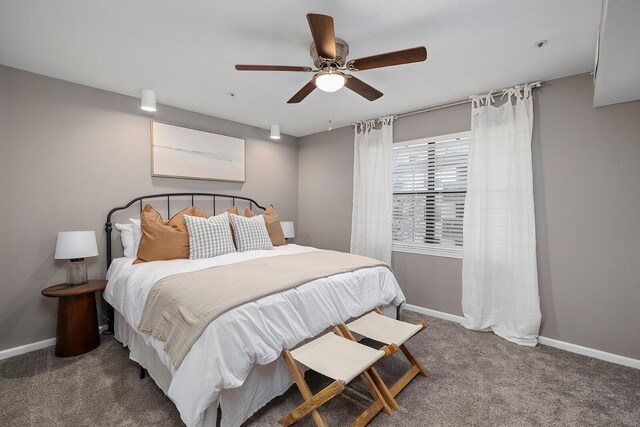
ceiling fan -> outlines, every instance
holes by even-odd
[[[291,98],[287,103],[299,103],[313,91],[316,87],[326,92],[334,92],[345,86],[368,100],[373,101],[381,97],[383,93],[352,75],[343,73],[344,70],[353,72],[403,64],[425,61],[427,57],[427,52],[424,46],[365,57],[346,61],[350,46],[343,40],[335,37],[333,20],[331,16],[319,14],[306,14],[313,40],[310,50],[310,54],[316,68],[299,66],[255,65],[235,65],[236,70],[243,71],[280,71],[311,72],[315,73],[312,80],[308,83]]]

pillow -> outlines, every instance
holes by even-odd
[[[264,218],[262,215],[249,218],[231,214],[231,218],[237,249],[240,252],[252,250],[270,250],[274,248],[269,237]]]
[[[184,215],[196,216],[206,218],[208,215],[198,208],[192,207],[187,207],[173,216],[170,220],[165,222],[160,214],[149,205],[145,205],[140,218],[142,234],[137,254],[137,258],[134,264],[151,261],[189,258],[189,238]]]
[[[134,230],[134,226],[132,223],[126,224],[122,224],[116,223],[115,226],[118,231],[120,231],[120,235],[125,257],[130,258],[135,257]]]
[[[232,237],[232,240],[234,247],[237,247],[232,225],[230,215],[229,217],[229,225]],[[239,214],[238,210],[236,206],[233,206],[226,211],[229,215],[233,214],[237,215]]]
[[[206,218],[184,215],[188,231],[189,243],[189,259],[195,259],[210,258],[236,251],[232,238],[231,230],[229,226],[229,214],[225,212],[219,215]]]
[[[279,217],[273,205],[270,205],[263,214],[269,236],[272,242],[273,246],[278,246],[285,245],[286,241],[284,235],[280,222]],[[255,215],[250,209],[246,208],[245,211],[245,217],[254,217]]]
[[[139,219],[135,219],[129,218],[130,221],[133,225],[134,248],[134,252],[132,256],[136,257],[140,242],[142,234],[141,225],[141,220]]]

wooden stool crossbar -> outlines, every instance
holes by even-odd
[[[390,407],[396,410],[400,408],[395,398],[417,375],[427,377],[428,373],[404,344],[407,340],[424,330],[427,326],[423,321],[417,324],[413,324],[393,319],[384,315],[380,309],[376,308],[371,312],[346,325],[342,324],[338,326],[343,336],[351,340],[357,341],[352,332],[388,345],[394,344],[398,346],[411,365],[409,370],[389,388],[385,384],[373,366],[369,371],[372,379]]]
[[[358,376],[363,380],[373,398],[373,403],[349,425],[355,427],[366,426],[381,410],[388,415],[392,415],[391,409],[385,398],[380,392],[370,374],[372,367],[397,351],[398,347],[394,344],[386,345],[381,349],[377,350],[360,344],[344,337],[339,333],[330,332],[292,351],[285,350],[282,356],[303,398],[304,402],[278,421],[284,427],[288,427],[306,415],[311,414],[318,427],[328,427],[326,419],[319,413],[318,408],[331,399],[340,394],[348,383]],[[330,385],[314,395],[306,382],[297,362],[302,364],[315,371],[334,380]]]

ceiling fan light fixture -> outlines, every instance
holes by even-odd
[[[347,76],[341,72],[330,69],[331,70],[321,71],[314,76],[313,81],[317,88],[325,92],[335,92],[342,88],[346,84]]]

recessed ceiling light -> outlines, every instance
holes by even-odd
[[[537,48],[541,48],[547,45],[548,44],[548,40],[541,40],[537,42],[536,41],[535,45]]]

